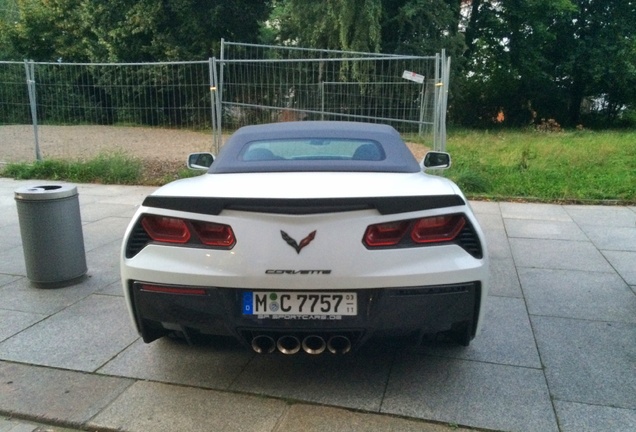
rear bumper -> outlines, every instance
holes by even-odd
[[[474,337],[482,305],[482,291],[480,282],[446,285],[399,288],[382,288],[355,290],[358,294],[358,316],[320,317],[303,316],[270,318],[242,314],[242,295],[245,290],[225,288],[198,288],[193,292],[186,294],[149,292],[142,289],[140,284],[130,282],[128,288],[137,327],[145,342],[150,342],[172,331],[180,331],[187,335],[199,333],[203,334],[233,336],[249,347],[254,337],[265,334],[275,338],[281,335],[293,335],[301,339],[309,335],[317,334],[325,338],[334,335],[346,334],[356,349],[371,337],[423,335],[447,331],[459,324],[465,325],[467,341]]]

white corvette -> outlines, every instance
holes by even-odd
[[[429,152],[420,165],[392,126],[344,122],[295,122],[243,127],[230,138],[215,160],[208,152],[189,155],[190,168],[210,168],[205,175],[169,183],[146,198],[127,229],[122,246],[121,275],[128,308],[136,328],[146,343],[173,332],[190,340],[197,334],[225,335],[237,338],[259,353],[345,353],[376,337],[408,336],[417,341],[424,335],[443,334],[466,346],[480,329],[488,286],[488,261],[482,232],[463,194],[451,180],[422,172],[428,168],[447,168],[451,161],[447,153]]]

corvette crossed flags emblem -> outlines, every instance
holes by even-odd
[[[298,255],[302,249],[306,246],[315,238],[316,234],[316,229],[298,243],[290,236],[285,232],[280,230],[282,237],[291,247],[295,249]]]

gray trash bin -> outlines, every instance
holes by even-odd
[[[54,288],[71,285],[80,282],[85,276],[87,269],[77,187],[70,185],[46,185],[19,188],[15,193],[27,275],[33,285],[43,288]]]

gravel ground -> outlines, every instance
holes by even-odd
[[[38,128],[39,145],[43,158],[51,158],[73,160],[87,160],[104,153],[115,152],[122,152],[141,159],[144,165],[145,179],[154,178],[163,178],[167,175],[174,174],[184,167],[187,154],[198,151],[212,151],[212,132],[205,133],[182,130],[139,127],[87,126],[42,126]],[[14,162],[30,162],[35,161],[34,129],[29,125],[0,126],[0,164]],[[418,160],[422,158],[427,149],[423,146],[407,143]]]

